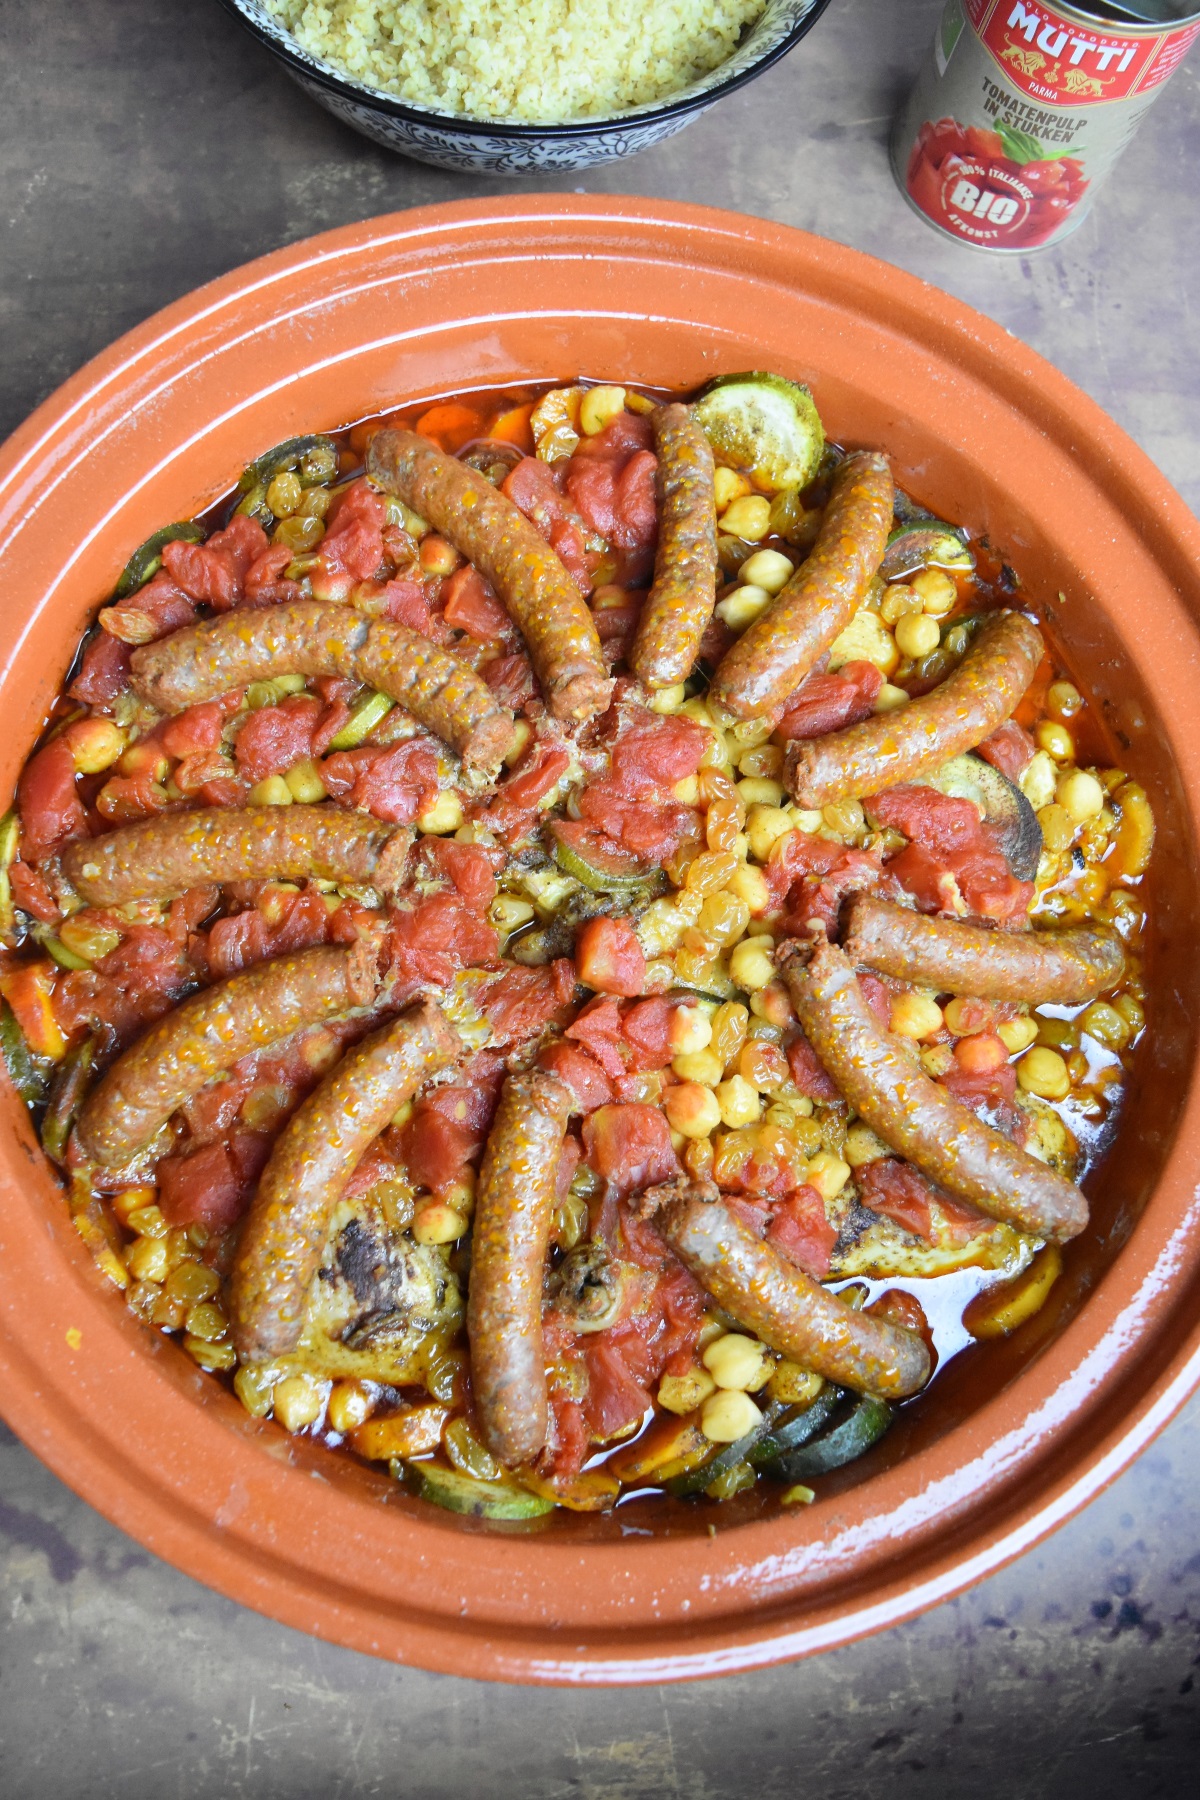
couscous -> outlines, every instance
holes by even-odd
[[[268,12],[287,28],[305,51],[357,82],[438,111],[486,119],[546,123],[609,115],[672,94],[720,65],[734,52],[744,31],[764,13],[764,0],[644,0],[640,7],[614,8],[604,0],[323,0],[263,0]]]

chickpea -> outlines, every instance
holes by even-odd
[[[898,709],[908,703],[911,697],[904,688],[885,681],[875,699],[873,710],[877,713],[883,713]]]
[[[420,566],[424,573],[440,577],[449,577],[462,563],[463,559],[458,551],[437,533],[432,533],[422,540],[419,553]]]
[[[794,566],[791,560],[779,551],[767,549],[756,552],[747,559],[738,572],[739,581],[755,585],[763,589],[772,597],[780,592],[794,574]]]
[[[756,1123],[760,1118],[762,1109],[761,1100],[757,1091],[743,1076],[736,1074],[718,1084],[714,1091],[722,1122],[731,1130]]]
[[[1024,1016],[1016,1019],[1001,1022],[997,1028],[997,1034],[1010,1054],[1016,1055],[1028,1048],[1035,1040],[1038,1034],[1037,1022],[1030,1017]]]
[[[452,1207],[444,1202],[431,1198],[420,1203],[415,1209],[411,1227],[413,1238],[420,1245],[438,1245],[456,1242],[466,1234],[468,1220]]]
[[[770,603],[771,597],[761,586],[747,585],[738,588],[718,602],[714,612],[733,633],[740,634],[765,612]]]
[[[287,806],[293,802],[293,795],[285,779],[277,774],[263,779],[251,789],[248,798],[251,805]]]
[[[1038,748],[1045,751],[1058,762],[1068,762],[1073,760],[1075,753],[1074,741],[1071,733],[1062,723],[1052,720],[1040,720],[1035,728],[1034,735]]]
[[[303,1373],[290,1376],[275,1384],[273,1391],[273,1405],[275,1418],[290,1433],[299,1432],[316,1423],[324,1410],[325,1400],[323,1385],[309,1375]]]
[[[823,1200],[830,1201],[842,1191],[850,1177],[851,1167],[849,1163],[827,1151],[821,1150],[810,1160],[807,1175],[807,1183],[815,1188]]]
[[[752,916],[766,912],[770,904],[770,889],[766,878],[758,867],[745,863],[737,869],[731,877],[725,891],[735,896],[747,905]]]
[[[981,1032],[961,1039],[955,1047],[955,1060],[960,1068],[969,1073],[987,1073],[1005,1063],[1008,1055],[1005,1045],[998,1036],[990,1032]]]
[[[955,580],[944,570],[930,567],[914,576],[910,583],[912,590],[920,596],[925,613],[937,617],[950,611],[957,601],[958,592]]]
[[[770,503],[762,496],[748,494],[734,500],[720,517],[719,526],[723,533],[756,543],[768,534],[770,526]]]
[[[684,1415],[693,1411],[716,1392],[717,1385],[711,1373],[705,1368],[692,1368],[682,1375],[663,1377],[660,1382],[657,1397],[660,1405],[666,1410],[677,1415]]]
[[[1047,709],[1053,717],[1061,722],[1067,722],[1079,713],[1084,704],[1082,696],[1077,688],[1070,682],[1064,680],[1052,683],[1048,688],[1046,698]]]
[[[721,1122],[721,1109],[712,1088],[690,1081],[685,1081],[668,1089],[662,1100],[669,1126],[686,1138],[708,1138]]]
[[[745,989],[750,995],[750,1009],[754,1016],[782,1030],[795,1022],[795,1012],[786,989],[780,981],[773,978],[759,989]],[[735,979],[732,972],[734,960],[731,956],[731,979]],[[737,984],[745,987],[744,981]]]
[[[714,1089],[724,1076],[724,1064],[709,1046],[694,1051],[677,1054],[672,1061],[672,1072],[684,1083],[697,1083]]]
[[[763,1347],[754,1339],[739,1333],[730,1332],[712,1342],[702,1352],[701,1361],[713,1378],[718,1388],[728,1390],[752,1391],[767,1379],[771,1366],[764,1354]]]
[[[328,1420],[331,1429],[343,1435],[365,1422],[377,1402],[363,1383],[351,1380],[337,1382],[330,1395],[328,1405]]]
[[[751,493],[751,484],[746,476],[729,468],[719,467],[714,471],[714,496],[717,515],[722,515],[735,500]]]
[[[1093,774],[1081,769],[1073,769],[1061,776],[1056,786],[1056,801],[1068,814],[1074,823],[1078,825],[1095,818],[1103,811],[1105,800],[1104,788]]]
[[[1070,1091],[1071,1079],[1066,1061],[1057,1051],[1039,1046],[1029,1050],[1017,1065],[1018,1082],[1022,1089],[1038,1097],[1049,1100],[1063,1100]]]
[[[783,806],[786,796],[782,783],[774,779],[763,777],[745,777],[737,783],[738,795],[747,808],[758,805],[778,810]]]
[[[125,735],[113,721],[99,717],[78,720],[68,727],[63,735],[70,748],[76,772],[80,774],[98,773],[112,766],[122,755],[125,749]]]
[[[753,1430],[761,1423],[762,1415],[759,1408],[747,1393],[736,1388],[716,1391],[704,1404],[701,1414],[701,1430],[710,1441],[720,1443],[733,1443]]]
[[[931,654],[940,644],[940,630],[935,619],[924,613],[902,616],[896,625],[894,633],[897,645],[903,655],[915,661]]]
[[[847,1131],[843,1149],[844,1159],[853,1171],[890,1155],[889,1147],[876,1135],[872,1129],[860,1121],[856,1121]]]
[[[579,417],[580,429],[585,436],[593,436],[598,434],[625,409],[626,391],[622,386],[604,385],[588,389],[582,397]]]
[[[915,992],[896,995],[891,1004],[890,1030],[897,1035],[917,1040],[933,1035],[943,1026],[943,1011],[931,996]]]
[[[686,686],[681,682],[658,690],[653,694],[648,703],[650,710],[663,715],[675,713],[686,698]]]
[[[307,758],[295,764],[285,775],[284,779],[295,802],[303,804],[314,804],[326,798],[327,790],[314,759]]]
[[[746,830],[751,853],[759,863],[766,863],[775,844],[793,829],[794,821],[789,811],[783,808],[756,804],[747,811]]]
[[[712,1020],[702,1007],[694,1005],[682,1005],[675,1008],[670,1021],[669,1034],[672,1050],[676,1056],[692,1054],[707,1048],[712,1038]]]
[[[920,595],[905,583],[894,583],[885,589],[880,604],[880,615],[886,624],[893,627],[905,616],[923,612],[923,602]]]

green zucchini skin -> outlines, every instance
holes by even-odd
[[[495,1520],[530,1520],[554,1511],[554,1502],[507,1482],[488,1482],[433,1464],[408,1464],[408,1473],[419,1497],[456,1514]]]
[[[893,1422],[893,1408],[881,1400],[867,1395],[857,1403],[848,1417],[832,1429],[778,1459],[769,1472],[786,1482],[802,1482],[842,1467],[862,1456],[880,1440]]]
[[[880,577],[889,582],[930,566],[967,573],[975,569],[975,558],[961,532],[940,521],[929,519],[902,524],[890,534],[879,570]]]
[[[771,1466],[782,1456],[805,1444],[823,1429],[845,1396],[845,1390],[828,1383],[808,1407],[794,1418],[786,1420],[771,1430],[754,1445],[745,1459],[756,1466],[765,1466],[768,1473],[775,1472]]]
[[[30,1049],[13,1012],[6,1000],[0,1000],[0,1046],[11,1082],[26,1105],[39,1105],[46,1099],[47,1082]]]
[[[825,448],[824,430],[811,393],[806,386],[768,372],[752,371],[718,377],[695,404],[694,414],[709,439],[718,462],[747,474],[759,488],[770,494],[807,486],[818,474]]]
[[[171,523],[161,528],[150,536],[131,556],[116,584],[113,597],[119,601],[140,590],[162,566],[162,550],[169,543],[179,541],[201,544],[207,536],[203,527],[193,521]]]

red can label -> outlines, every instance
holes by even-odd
[[[897,124],[892,150],[897,176],[914,205],[943,230],[977,246],[1018,252],[1051,243],[1080,221],[1095,188],[1116,161],[1155,96],[1200,32],[1200,16],[1169,29],[1125,25],[1091,16],[1060,0],[949,0],[941,21],[932,61]]]

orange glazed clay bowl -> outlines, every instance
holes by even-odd
[[[82,371],[39,410],[0,454],[3,732],[1,786],[8,795],[86,624],[134,547],[165,521],[198,513],[267,445],[418,399],[471,388],[577,376],[688,389],[723,371],[767,367],[809,381],[833,438],[886,449],[906,490],[1003,547],[1055,627],[1073,677],[1098,701],[1159,819],[1148,1033],[1115,1147],[1090,1190],[1094,1218],[1042,1312],[985,1356],[962,1356],[868,1458],[829,1481],[816,1505],[787,1512],[635,1505],[605,1516],[555,1514],[532,1525],[494,1525],[437,1512],[376,1472],[253,1419],[176,1345],[142,1327],[91,1264],[15,1091],[2,1084],[6,1128],[0,1170],[0,1409],[33,1451],[102,1513],[178,1568],[280,1621],[366,1652],[436,1670],[516,1681],[607,1683],[677,1679],[736,1671],[818,1650],[896,1622],[967,1586],[1056,1527],[1130,1461],[1200,1382],[1200,1099],[1195,1076],[1200,970],[1193,948],[1200,735],[1193,671],[1200,646],[1200,535],[1194,519],[1142,454],[1089,400],[1007,334],[920,282],[857,253],[759,220],[656,202],[548,197],[446,206],[367,222],[295,246],[236,272],[155,317]]]

